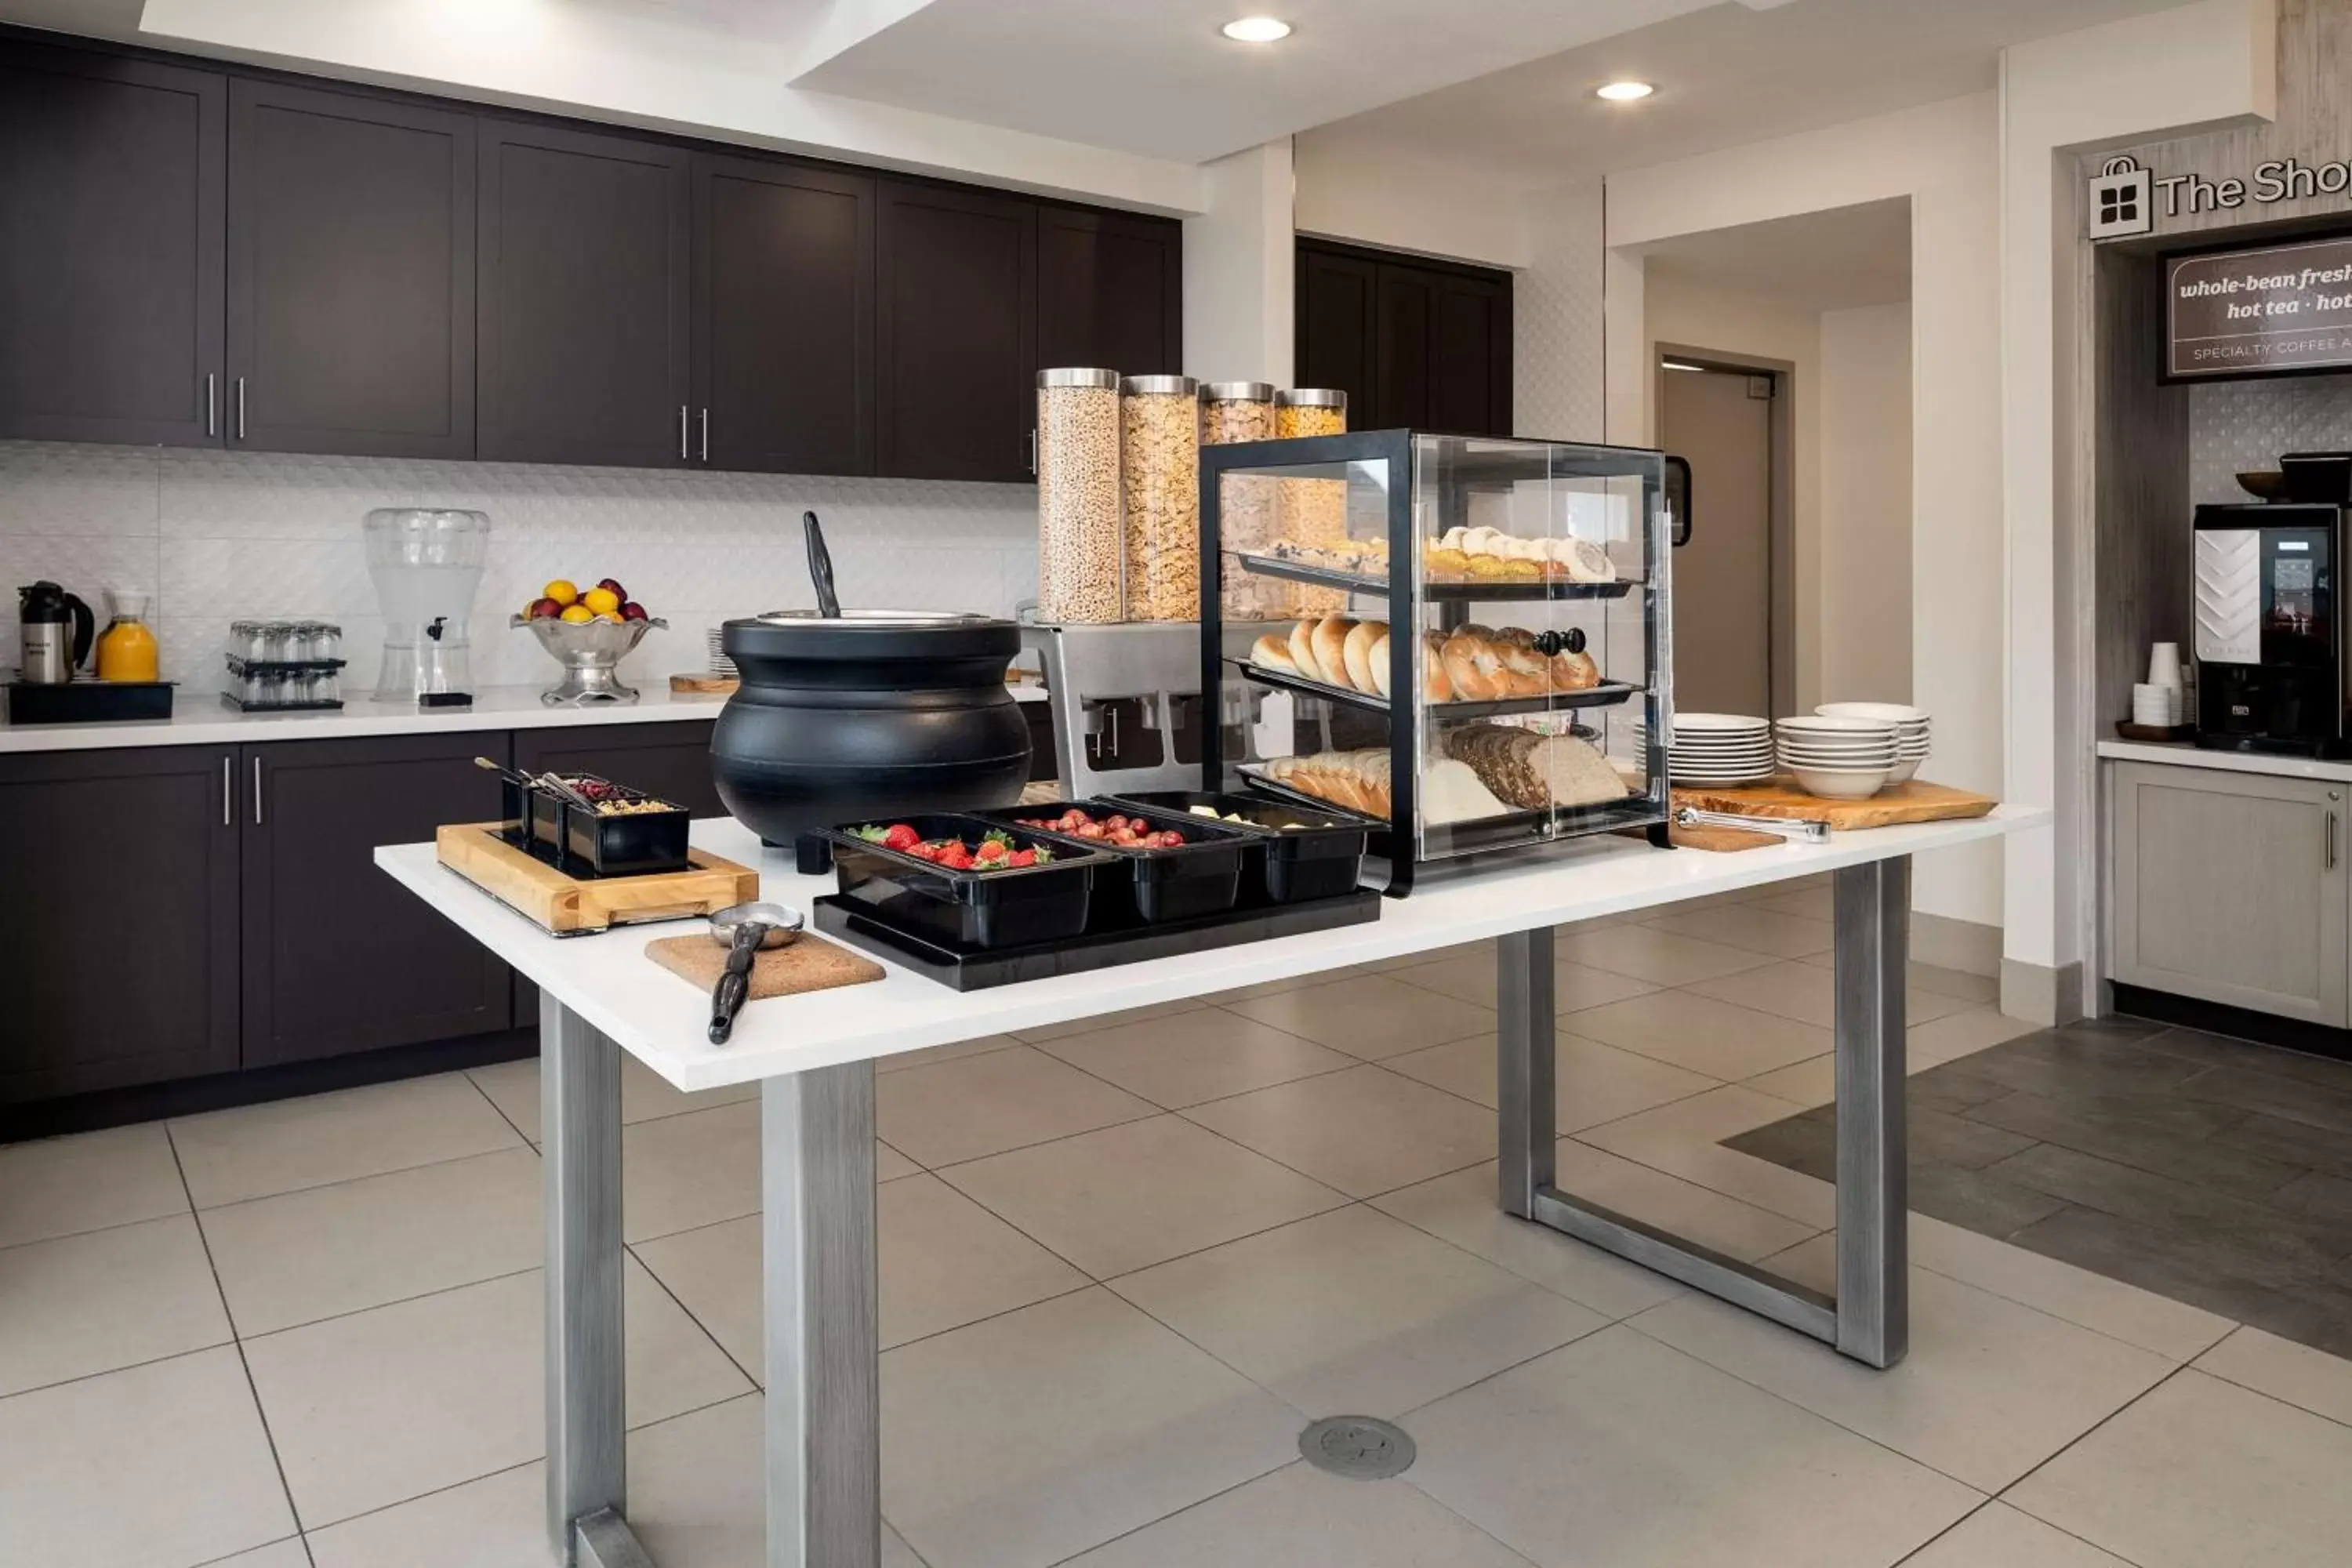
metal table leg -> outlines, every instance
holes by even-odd
[[[763,1241],[765,1300],[767,1561],[770,1568],[878,1568],[880,1561],[877,1278],[874,1073],[870,1061],[768,1079],[763,1086]]]
[[[1905,1115],[1906,981],[1910,868],[1906,856],[1833,872],[1837,1126],[1838,1295],[1834,1299],[1621,1214],[1571,1197],[1555,1186],[1552,934],[1549,929],[1501,939],[1498,984],[1499,1202],[1505,1211],[1575,1237],[1836,1346],[1840,1352],[1878,1368],[1895,1365],[1907,1352],[1907,1227]]]

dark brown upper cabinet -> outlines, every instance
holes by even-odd
[[[0,437],[190,446],[218,444],[223,409],[222,278],[227,84],[224,75],[96,53],[0,42]]]
[[[727,469],[854,475],[875,472],[877,192],[870,176],[778,161],[697,154],[694,160],[693,460]]]
[[[1037,365],[1037,203],[988,193],[885,180],[879,188],[879,471],[890,477],[1020,481],[1030,479],[1029,441],[1034,424],[1034,375]]]
[[[1047,205],[1040,209],[1037,241],[1039,366],[1100,366],[1129,374],[1171,374],[1182,373],[1181,224],[1167,219]]]
[[[229,446],[298,452],[461,458],[475,453],[476,117],[363,96],[238,79],[230,89],[226,433]]]
[[[1510,274],[1497,270],[1404,258],[1319,240],[1300,240],[1297,250],[1296,381],[1301,385],[1338,387],[1349,394],[1351,429],[1406,426],[1457,434],[1511,435],[1512,326]]]
[[[690,460],[689,311],[692,153],[662,142],[486,118],[479,122],[478,454],[481,458],[673,468]]]

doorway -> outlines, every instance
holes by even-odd
[[[1778,609],[1776,587],[1788,562],[1784,500],[1790,481],[1787,368],[1661,346],[1658,368],[1659,444],[1690,462],[1694,524],[1688,542],[1673,552],[1674,688],[1677,710],[1779,717],[1791,710],[1793,671],[1787,651],[1790,629]]]

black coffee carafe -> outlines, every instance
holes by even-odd
[[[21,680],[31,685],[58,685],[67,683],[89,657],[96,629],[93,613],[86,603],[54,582],[41,581],[20,587]]]

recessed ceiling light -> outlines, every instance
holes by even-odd
[[[1629,80],[1620,80],[1606,84],[1596,89],[1596,96],[1609,101],[1632,101],[1649,97],[1654,90],[1654,85],[1646,82]]]
[[[1269,16],[1248,16],[1225,24],[1221,30],[1224,37],[1236,41],[1254,43],[1269,43],[1280,40],[1289,36],[1293,30],[1289,23]]]

